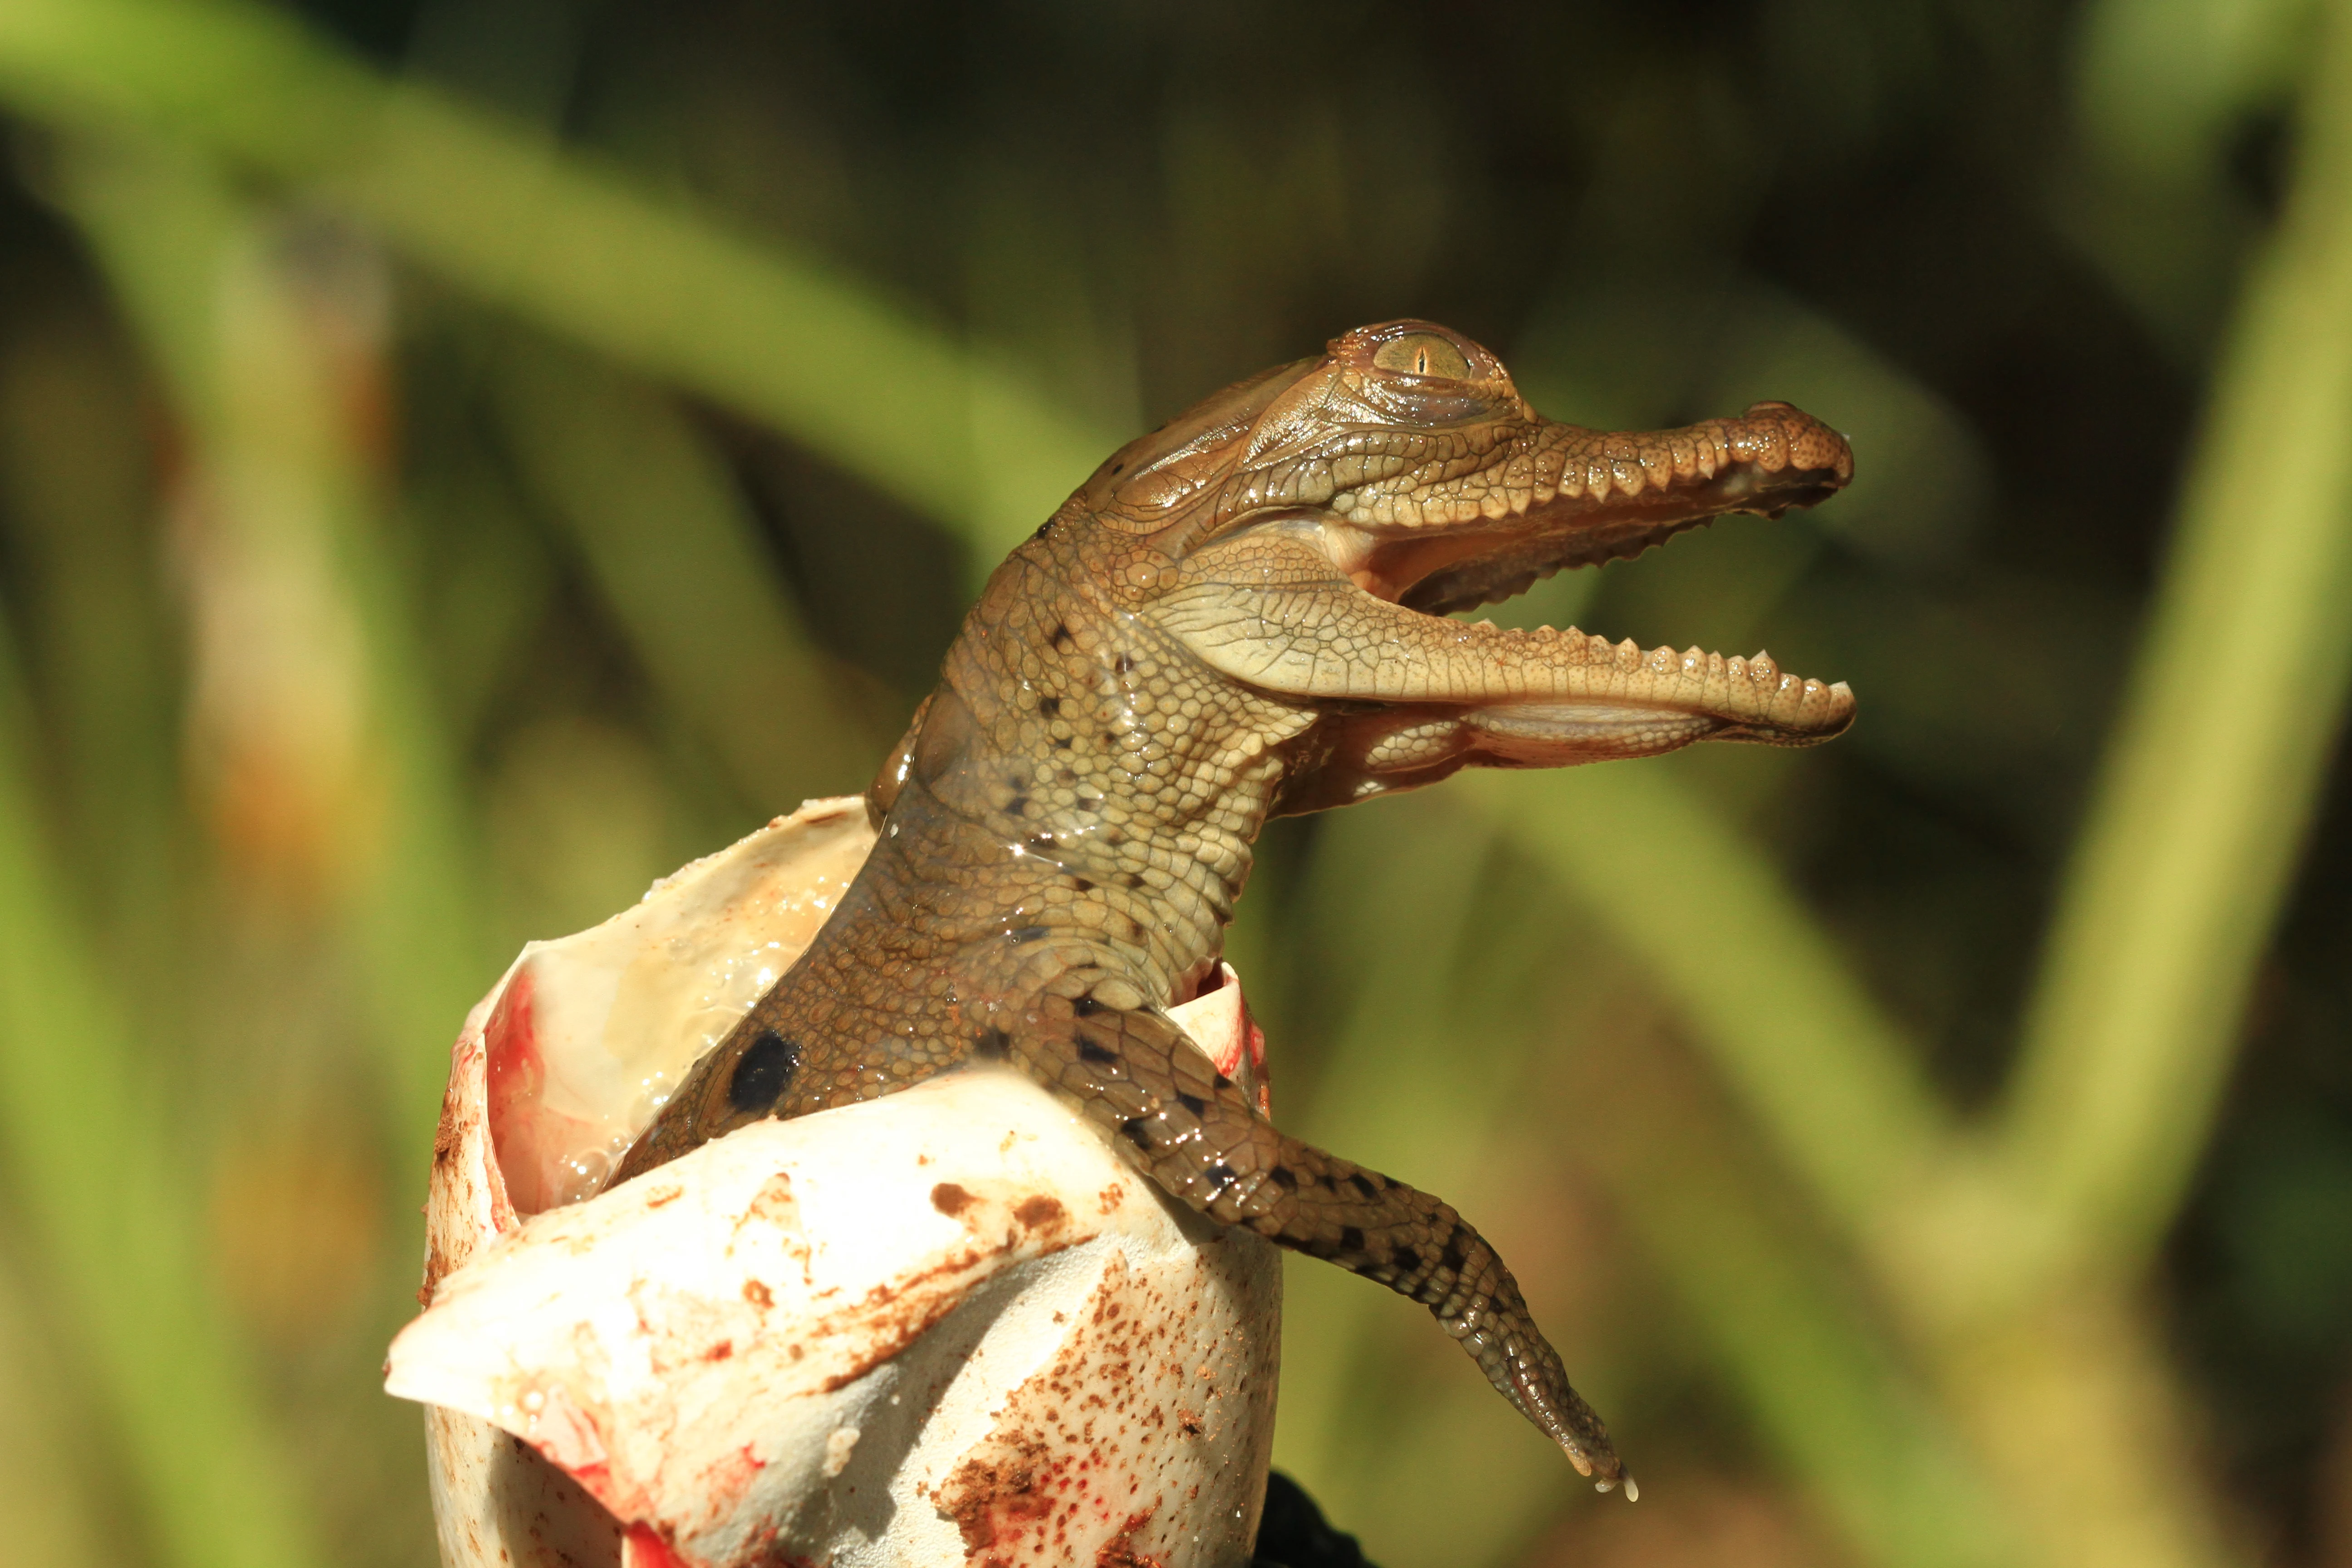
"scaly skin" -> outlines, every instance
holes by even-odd
[[[882,1095],[975,1058],[1009,1059],[1098,1121],[1134,1165],[1186,1205],[1376,1279],[1427,1305],[1505,1395],[1605,1488],[1624,1477],[1601,1421],[1574,1392],[1493,1247],[1443,1201],[1283,1135],[1167,1016],[1211,972],[1265,821],[1433,782],[1465,765],[1547,766],[1657,753],[1707,738],[1803,745],[1836,735],[1852,719],[1851,695],[1752,660],[1457,622],[1444,613],[1507,596],[1549,571],[1631,555],[1711,515],[1812,504],[1845,483],[1852,463],[1843,438],[1784,404],[1669,433],[1609,436],[1540,419],[1484,349],[1427,322],[1395,322],[1348,333],[1326,353],[1242,383],[1117,454],[992,575],[904,742],[868,793],[881,839],[812,947],[693,1072],[619,1167],[622,1181],[756,1118],[788,1117]]]

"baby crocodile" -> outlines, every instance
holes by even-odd
[[[866,795],[880,839],[813,945],[692,1072],[618,1168],[623,1181],[755,1119],[793,1116],[883,1095],[974,1059],[1010,1060],[1095,1119],[1139,1171],[1189,1206],[1371,1278],[1428,1306],[1505,1395],[1605,1489],[1624,1478],[1601,1421],[1574,1391],[1496,1252],[1444,1201],[1281,1133],[1168,1017],[1212,973],[1265,821],[1433,783],[1465,766],[1554,766],[1664,752],[1706,738],[1804,745],[1837,735],[1853,717],[1848,689],[1781,673],[1771,662],[1447,619],[1561,569],[1629,556],[1713,515],[1814,504],[1848,481],[1852,457],[1841,437],[1784,403],[1662,434],[1603,434],[1537,416],[1492,353],[1445,328],[1409,320],[1349,331],[1325,353],[1242,382],[1117,453],[994,573],[945,659],[941,679]]]

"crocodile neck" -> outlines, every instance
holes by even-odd
[[[886,1018],[861,1008],[840,1021],[855,1030],[905,1029],[903,991],[875,982],[876,956],[898,973],[919,969],[952,991],[967,1028],[1002,998],[1030,994],[1055,973],[1084,967],[1123,975],[1155,1006],[1188,1000],[1222,955],[1224,930],[1251,872],[1253,841],[1277,803],[1292,742],[1314,723],[1312,709],[1223,681],[1165,633],[1079,585],[1092,582],[1042,537],[1023,547],[997,572],[967,621],[914,738],[908,772],[888,805],[877,850],[787,986],[873,994]]]

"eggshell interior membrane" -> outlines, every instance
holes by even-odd
[[[709,1048],[805,949],[863,861],[874,839],[861,799],[818,801],[656,883],[635,906],[583,932],[527,946],[488,1021],[491,1129],[510,1200],[528,1215],[593,1194],[695,1060]]]
[[[1244,1564],[1262,1499],[1274,1408],[1280,1271],[1270,1245],[1191,1215],[1134,1174],[1098,1131],[1025,1079],[1000,1068],[953,1073],[877,1101],[737,1131],[609,1194],[577,1201],[687,1068],[804,948],[872,842],[861,801],[817,801],[657,885],[640,904],[586,933],[530,947],[470,1017],[455,1050],[428,1208],[427,1311],[394,1342],[386,1386],[425,1403],[443,1559],[452,1564]],[[1230,969],[1177,1016],[1229,1075],[1263,1089],[1263,1046]]]

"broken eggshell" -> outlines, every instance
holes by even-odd
[[[531,945],[468,1019],[455,1050],[428,1200],[427,1310],[394,1342],[387,1389],[426,1404],[433,1492],[445,1563],[479,1565],[834,1563],[847,1568],[1106,1563],[1223,1568],[1247,1563],[1265,1485],[1275,1397],[1280,1273],[1270,1244],[1183,1211],[1134,1173],[1093,1126],[1011,1069],[975,1068],[860,1105],[740,1129],[606,1194],[587,1196],[684,1072],[805,948],[873,841],[861,800],[816,802],[661,882],[631,910],[578,936]],[[1220,985],[1175,1013],[1228,1075],[1263,1089],[1263,1047],[1228,969]]]

